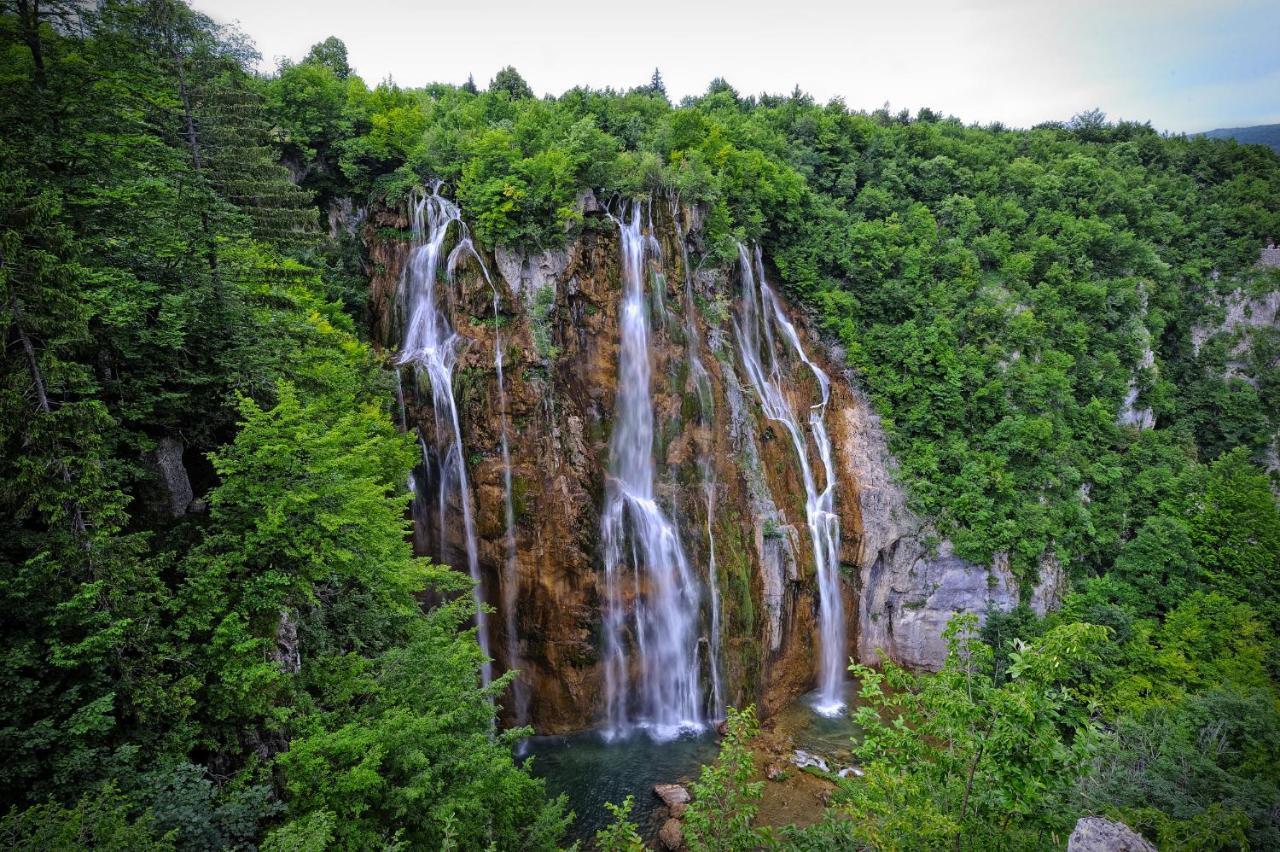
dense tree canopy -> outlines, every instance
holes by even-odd
[[[2,842],[11,848],[318,849],[333,841],[347,846],[555,848],[565,824],[561,809],[513,759],[508,737],[491,737],[498,683],[483,691],[465,580],[412,555],[407,539],[405,482],[417,450],[390,422],[387,374],[332,295],[346,295],[341,249],[321,245],[311,191],[298,188],[280,161],[305,158],[319,175],[344,113],[327,114],[330,86],[348,73],[341,42],[325,41],[269,89],[245,70],[245,42],[179,3],[157,0],[87,7],[26,3],[1,15],[0,273],[6,341],[0,405],[0,620],[4,620],[0,710]],[[153,452],[162,441],[178,442],[201,497],[198,505],[169,507]],[[423,590],[444,603],[424,610]]]

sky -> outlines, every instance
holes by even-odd
[[[952,0],[825,0],[811,3],[800,0],[651,0],[642,4],[603,0],[341,0],[194,0],[193,5],[221,23],[236,23],[256,42],[266,72],[283,57],[300,59],[313,43],[335,34],[347,44],[351,66],[371,85],[390,77],[403,86],[465,81],[470,73],[482,88],[502,66],[514,65],[538,94],[558,94],[577,85],[623,88],[644,84],[659,67],[672,99],[703,92],[714,77],[725,77],[740,93],[789,93],[796,84],[822,102],[838,96],[854,109],[927,107],[972,122],[1025,127],[1100,107],[1113,119],[1150,121],[1157,129],[1182,132],[1280,122],[1280,0]]]

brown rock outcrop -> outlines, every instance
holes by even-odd
[[[499,334],[503,344],[518,574],[516,594],[518,664],[531,695],[531,722],[541,732],[558,732],[591,726],[601,707],[600,629],[602,588],[599,522],[617,372],[621,279],[618,235],[601,213],[562,251],[524,255],[503,250],[486,258],[499,295],[499,316],[494,318],[493,293],[474,261],[464,262],[449,297],[450,319],[463,341],[453,379],[472,489],[485,600],[499,606],[506,539],[500,415],[494,354]],[[687,300],[683,257],[672,217],[658,205],[653,213],[664,273],[650,281],[658,498],[671,507],[688,556],[705,580],[710,557],[709,527],[714,540],[722,614],[724,699],[730,705],[758,704],[765,715],[814,685],[817,660],[817,590],[804,513],[804,493],[792,447],[763,415],[741,372],[728,309],[737,284],[725,270],[693,274]],[[399,338],[398,282],[410,249],[404,214],[386,210],[370,214],[363,229],[374,271],[370,290],[373,337],[391,351]],[[843,531],[842,559],[853,566],[861,547],[861,518],[852,471],[842,465],[836,500]],[[432,434],[431,393],[404,370],[402,380],[406,426]],[[463,551],[460,524],[439,542],[417,541],[419,551],[455,563]],[[851,656],[855,651],[857,600],[852,571],[844,587]],[[507,667],[503,612],[489,620],[499,672]],[[813,393],[807,371],[784,365],[800,401]],[[836,387],[832,409],[852,403],[847,388]],[[692,374],[690,350],[704,367],[705,380]],[[838,417],[827,418],[834,433],[839,433]]]
[[[658,833],[658,838],[664,849],[669,850],[679,850],[683,845],[683,832],[681,822],[676,818],[672,817],[664,822]]]

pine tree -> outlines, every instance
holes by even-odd
[[[251,234],[255,239],[280,246],[299,247],[314,243],[318,233],[317,213],[309,193],[293,182],[287,168],[279,162],[278,150],[270,140],[271,126],[265,114],[265,100],[240,71],[228,71],[202,83],[197,110],[201,144],[206,153],[209,180],[220,196],[249,217]]]
[[[668,94],[662,77],[659,68],[655,68],[648,87],[649,94],[658,95],[664,99],[668,99]]]

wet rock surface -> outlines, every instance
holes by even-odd
[[[653,789],[655,795],[669,808],[679,805],[687,805],[691,800],[690,794],[686,788],[678,784],[657,784]]]
[[[658,835],[659,841],[664,849],[669,850],[679,850],[683,845],[683,832],[682,825],[677,818],[671,818],[666,821],[660,829]]]
[[[528,696],[529,722],[543,734],[580,730],[600,723],[603,705],[602,608],[604,597],[600,526],[617,378],[622,280],[618,233],[597,205],[586,204],[587,226],[561,250],[530,253],[480,250],[493,277],[492,287],[474,261],[464,259],[444,297],[461,343],[453,380],[475,513],[484,600],[500,609],[489,620],[497,673],[516,665]],[[727,705],[755,704],[766,718],[815,685],[819,655],[817,583],[796,451],[779,424],[766,418],[746,378],[735,341],[732,306],[739,287],[734,271],[697,266],[685,285],[685,258],[700,249],[696,228],[685,233],[660,203],[653,214],[660,273],[649,277],[657,499],[672,519],[689,560],[702,579],[705,611],[712,538],[722,622],[722,701]],[[844,367],[840,350],[823,346],[802,313],[784,304],[812,359],[833,379],[826,420],[835,456],[840,575],[848,645],[844,656],[875,662],[880,652],[915,668],[937,668],[943,656],[941,629],[953,613],[1011,605],[1018,597],[1011,579],[924,545],[934,537],[926,524],[909,512],[878,419]],[[361,227],[374,271],[369,290],[373,336],[387,352],[396,350],[403,318],[396,291],[409,249],[404,212],[369,212]],[[503,345],[516,557],[516,589],[502,588],[508,553],[495,346]],[[401,375],[404,425],[430,439],[434,425],[429,392],[406,371]],[[778,364],[793,407],[802,412],[816,393],[812,371],[799,362]],[[418,552],[465,570],[459,524],[436,542],[418,538]],[[507,642],[505,601],[514,601],[516,641]],[[709,648],[711,623],[704,615],[699,644]],[[684,208],[679,218],[696,226],[698,212]]]
[[[462,341],[453,380],[473,496],[485,601],[500,607],[504,598],[500,585],[507,552],[495,348],[500,338],[504,353],[518,578],[515,594],[517,660],[529,692],[530,722],[541,732],[565,732],[598,724],[603,697],[601,626],[603,589],[600,520],[617,383],[621,273],[617,231],[598,210],[587,214],[596,224],[559,251],[520,254],[503,249],[486,257],[498,292],[498,316],[494,318],[493,291],[474,262],[463,261],[448,297],[452,322]],[[817,590],[805,519],[804,493],[791,447],[762,413],[742,377],[728,308],[737,284],[726,271],[692,273],[686,293],[684,262],[672,216],[658,204],[653,213],[662,273],[649,279],[657,499],[674,520],[690,561],[703,576],[704,612],[711,532],[714,539],[723,628],[723,702],[734,705],[757,704],[766,716],[814,683],[817,656]],[[370,309],[375,338],[393,352],[400,337],[396,290],[408,252],[403,213],[371,212],[363,231],[374,266]],[[433,427],[429,388],[416,386],[407,370],[402,378],[406,426],[431,438]],[[836,496],[847,557],[857,549],[860,522],[855,485],[842,470]],[[419,541],[419,551],[456,567],[464,544],[446,529],[443,541]],[[812,395],[807,367],[783,363],[799,394]],[[852,583],[845,582],[850,654],[854,651],[856,599]],[[689,340],[694,340],[704,375],[694,376],[690,366]],[[492,635],[489,647],[505,657],[506,636]],[[493,633],[504,633],[504,612],[489,618]],[[703,623],[700,644],[709,642],[709,623]],[[683,211],[683,221],[697,222],[694,211]],[[496,672],[515,661],[499,659]]]

